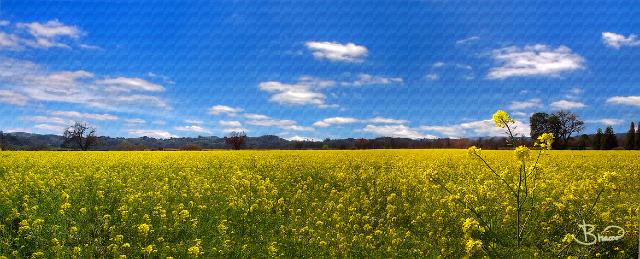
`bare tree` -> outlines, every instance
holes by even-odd
[[[96,128],[89,126],[86,123],[76,122],[73,126],[68,127],[65,131],[63,135],[65,144],[73,144],[80,148],[81,150],[85,151],[98,142],[98,139],[96,135]]]
[[[552,124],[556,124],[557,133],[556,137],[560,139],[562,148],[566,148],[568,142],[572,134],[581,132],[584,128],[584,122],[578,119],[576,115],[570,112],[564,111],[560,111],[553,114]]]
[[[247,138],[246,134],[243,132],[235,132],[235,131],[230,133],[226,138],[225,136],[225,143],[233,147],[233,149],[238,150],[242,148],[246,142],[246,138]]]

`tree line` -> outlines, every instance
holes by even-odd
[[[0,130],[0,150],[18,149],[27,150],[70,150],[74,149],[85,150],[95,149],[100,150],[163,150],[246,149],[383,149],[387,148],[400,149],[463,148],[473,145],[485,149],[504,149],[510,147],[506,139],[502,137],[416,139],[383,137],[371,139],[359,138],[331,139],[327,138],[322,141],[308,140],[288,140],[275,136],[269,135],[258,137],[249,137],[243,132],[232,132],[222,138],[212,137],[157,139],[147,137],[135,138],[114,138],[102,136],[98,136],[96,128],[82,122],[76,122],[64,130],[62,136],[29,134],[3,134]],[[606,127],[604,131],[599,127],[593,135],[580,134],[584,129],[584,122],[573,113],[568,111],[560,111],[553,113],[536,112],[530,116],[530,137],[521,136],[519,141],[523,144],[529,143],[543,133],[552,132],[556,138],[553,149],[588,149],[599,150],[622,149],[633,150],[640,149],[640,124],[636,130],[635,123],[631,122],[630,128],[624,138],[618,139],[612,126]]]

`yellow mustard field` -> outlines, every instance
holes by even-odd
[[[215,257],[480,257],[567,257],[571,256],[628,258],[638,256],[640,192],[640,153],[633,151],[549,151],[541,155],[535,181],[530,179],[532,208],[522,216],[521,242],[516,237],[514,200],[503,184],[482,162],[469,156],[466,150],[373,150],[369,151],[236,151],[163,152],[0,152],[0,257],[86,258],[95,257],[137,258],[144,256],[156,258]],[[512,151],[482,151],[491,167],[507,181],[514,184],[519,166]]]

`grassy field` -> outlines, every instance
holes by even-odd
[[[530,182],[533,203],[526,216],[520,245],[516,237],[514,199],[498,178],[480,161],[469,156],[466,150],[374,150],[370,151],[240,151],[174,152],[0,152],[0,257],[121,257],[134,258],[145,256],[164,258],[239,256],[244,257],[334,257],[388,257],[537,256],[638,257],[638,218],[640,203],[640,153],[632,151],[551,151],[542,155],[535,180]],[[507,181],[515,183],[519,165],[511,151],[482,151],[488,163]],[[593,234],[617,236],[619,231],[602,232],[607,225],[617,225],[626,231],[623,239],[586,246],[573,241],[572,233],[584,241],[583,231],[578,225],[584,221],[597,226]]]

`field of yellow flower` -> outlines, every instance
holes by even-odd
[[[390,257],[537,256],[637,257],[640,198],[640,153],[632,151],[550,151],[543,153],[530,199],[536,202],[529,213],[523,214],[522,243],[517,243],[514,225],[515,213],[509,190],[480,162],[471,158],[466,150],[373,150],[369,151],[252,151],[148,152],[0,152],[0,257],[106,257],[135,258],[146,256],[162,258],[207,257]],[[481,153],[503,179],[513,182],[518,165],[512,151],[486,151]],[[606,226],[615,225],[625,230],[621,240],[597,242],[589,246],[576,243],[574,237],[584,241],[583,221],[596,227],[589,233],[620,237],[619,229],[604,231]]]

